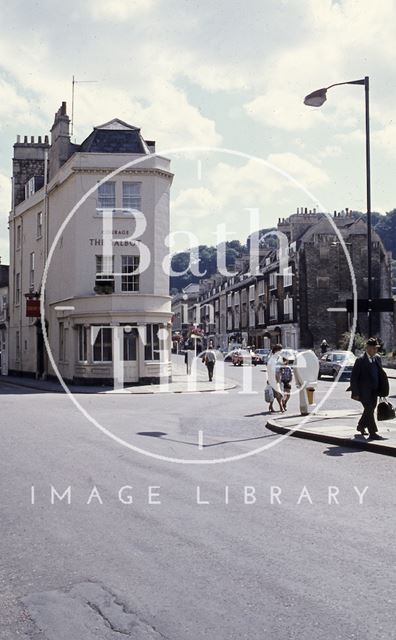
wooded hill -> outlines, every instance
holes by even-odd
[[[199,262],[199,273],[206,273],[205,276],[196,276],[189,269],[185,275],[171,277],[170,282],[171,293],[175,294],[189,284],[198,282],[202,277],[209,278],[215,274],[217,270],[217,248],[213,246],[201,245],[198,248]],[[392,252],[392,256],[394,261],[394,284],[396,285],[395,279],[396,275],[396,208],[384,215],[376,212],[372,212],[372,226],[379,235],[386,249]],[[226,265],[231,271],[234,266],[237,259],[248,255],[248,238],[245,244],[237,240],[230,241],[226,243]],[[172,269],[178,272],[182,272],[188,267],[190,259],[190,253],[188,251],[177,253],[172,257]],[[366,214],[356,211],[351,213],[354,218],[365,217]],[[271,248],[276,240],[268,238],[265,243]],[[272,230],[263,228],[260,232],[260,237]]]

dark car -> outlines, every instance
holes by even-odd
[[[349,351],[331,351],[323,355],[319,360],[319,369],[318,380],[323,376],[331,376],[334,381],[336,379],[340,371],[341,371],[340,379],[349,380],[350,378],[353,366],[356,359],[355,355]]]
[[[260,363],[259,359],[256,355],[255,352],[249,349],[237,349],[232,352],[232,362],[234,366],[241,366],[244,364],[249,364],[255,366]]]
[[[266,348],[258,348],[260,349],[256,349],[255,353],[259,360],[260,365],[261,364],[266,364],[271,352],[271,350]]]

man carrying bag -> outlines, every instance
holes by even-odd
[[[352,399],[362,402],[364,410],[356,429],[363,435],[367,435],[368,430],[369,440],[379,440],[383,439],[379,434],[375,420],[374,413],[377,403],[378,397],[387,397],[389,393],[389,382],[386,374],[382,366],[381,358],[377,354],[378,347],[380,346],[376,338],[368,338],[366,345],[366,352],[356,360],[351,375],[351,384],[350,386]]]

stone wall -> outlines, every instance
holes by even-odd
[[[17,142],[14,146],[13,168],[14,190],[14,205],[16,206],[20,203],[25,200],[25,185],[33,176],[44,176],[45,151],[49,149],[49,145],[47,135],[44,142],[27,142],[27,136],[24,143]]]

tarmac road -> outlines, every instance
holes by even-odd
[[[264,452],[227,463],[193,464],[170,463],[129,450],[97,429],[62,394],[40,393],[0,384],[1,476],[0,640],[22,638],[36,640],[146,639],[193,640],[384,639],[395,638],[394,459],[287,437]],[[239,387],[225,394],[182,394],[162,396],[82,396],[81,404],[116,434],[154,454],[195,459],[244,455],[278,437],[266,432],[262,390],[265,375],[260,366],[252,371],[258,395],[243,395]],[[339,384],[329,402],[351,408],[343,382]],[[229,376],[240,381],[243,371],[230,367]],[[319,382],[318,395],[325,393],[331,382]],[[203,431],[199,449],[198,432]]]

